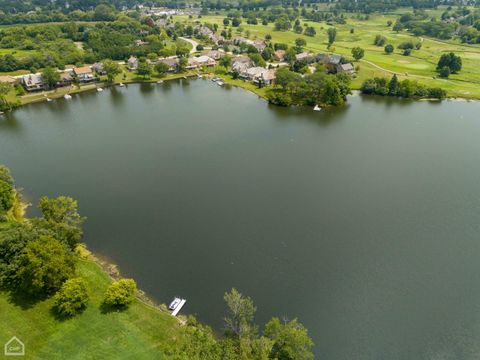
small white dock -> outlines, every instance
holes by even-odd
[[[172,312],[172,316],[176,316],[180,311],[184,305],[185,305],[186,301],[185,299],[181,299],[180,303],[178,304]]]

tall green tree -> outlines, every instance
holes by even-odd
[[[272,340],[274,344],[271,350],[270,359],[285,360],[310,360],[314,358],[311,350],[314,344],[310,337],[308,335],[307,329],[300,323],[296,319],[288,322],[281,322],[278,318],[274,317],[266,324],[264,333],[266,337]]]
[[[149,65],[146,61],[140,61],[138,65],[137,72],[137,74],[143,76],[144,79],[150,76],[151,74],[151,69]]]
[[[59,241],[50,236],[40,236],[38,240],[28,242],[21,257],[21,266],[16,274],[19,284],[19,290],[34,296],[44,296],[49,295],[57,291],[65,281],[74,275],[75,271],[75,263],[74,258],[70,251]]]
[[[336,39],[337,32],[336,28],[332,27],[327,30],[328,42],[328,46],[331,46],[334,42]]]
[[[352,55],[356,61],[357,61],[364,57],[364,53],[365,53],[364,49],[363,49],[359,47],[353,47],[351,51]]]
[[[47,197],[42,197],[39,202],[38,207],[41,209],[43,217],[38,219],[32,219],[32,223],[37,227],[46,231],[57,239],[73,249],[81,240],[83,233],[81,226],[85,220],[78,212],[78,205],[76,201],[69,197],[61,196],[56,198],[51,199]]]
[[[228,314],[224,319],[226,334],[230,336],[239,337],[246,336],[252,334],[255,330],[253,322],[256,308],[251,298],[244,296],[233,287],[232,290],[223,296],[228,308]]]
[[[437,67],[437,71],[445,67],[449,68],[451,73],[454,74],[460,72],[462,68],[462,61],[461,57],[456,55],[452,52],[446,54],[442,54],[438,62]]]
[[[106,59],[102,61],[103,69],[105,72],[107,76],[107,80],[109,83],[113,82],[114,78],[121,73],[120,65],[116,62],[108,59]]]
[[[55,69],[51,67],[46,67],[43,71],[42,76],[42,80],[46,85],[49,89],[55,87],[57,83],[60,79],[60,75],[58,71]]]
[[[222,66],[227,69],[228,68],[230,67],[232,63],[232,59],[230,55],[226,55],[219,59],[219,65]]]

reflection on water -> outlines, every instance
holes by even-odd
[[[233,286],[252,297],[258,307],[257,322],[261,325],[274,315],[297,318],[306,325],[316,345],[317,358],[333,360],[428,360],[445,359],[476,360],[480,351],[480,208],[478,155],[480,151],[480,103],[434,103],[352,96],[346,106],[317,112],[309,108],[283,108],[269,105],[254,94],[232,87],[223,88],[210,81],[180,80],[161,84],[144,84],[73,96],[72,100],[30,105],[0,118],[0,162],[8,164],[32,204],[42,195],[69,194],[78,199],[81,212],[89,219],[85,225],[85,241],[93,251],[107,255],[121,267],[123,275],[137,278],[140,287],[159,301],[167,302],[176,294],[189,299],[184,312],[198,314],[199,319],[221,330],[224,305],[222,294]]]

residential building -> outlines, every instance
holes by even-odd
[[[95,81],[96,79],[94,75],[90,66],[82,66],[84,67],[74,68],[73,71],[74,75],[78,80],[79,82],[84,83]]]
[[[171,72],[176,71],[179,63],[179,59],[176,57],[173,57],[169,58],[159,59],[158,63],[159,62],[161,62],[167,64],[169,67],[168,71]]]
[[[273,57],[276,61],[284,61],[284,59],[286,52],[285,50],[278,50],[274,52]]]
[[[101,62],[97,62],[92,65],[92,69],[96,74],[101,75],[106,75],[106,71],[105,71],[102,63]]]
[[[259,72],[254,78],[253,82],[258,84],[261,85],[270,85],[274,83],[276,77],[275,74],[275,70],[273,69],[263,69],[263,71]]]
[[[216,65],[216,61],[210,57],[205,55],[200,55],[202,56],[194,57],[193,60],[200,66],[214,66]]]
[[[21,77],[21,82],[24,87],[27,91],[35,91],[44,90],[45,88],[45,84],[42,79],[42,75],[39,73],[35,74],[31,74],[25,75]]]
[[[65,71],[60,73],[60,78],[56,85],[57,87],[70,86],[73,82],[73,78],[70,72]]]
[[[209,51],[205,51],[202,55],[208,56],[209,57],[215,60],[218,60],[226,55],[225,52],[218,50],[207,50]]]
[[[299,54],[297,54],[295,55],[296,61],[304,61],[308,63],[314,63],[316,58],[315,58],[314,54],[307,52],[303,52]]]
[[[138,59],[134,56],[130,56],[130,57],[127,62],[127,67],[130,71],[134,71],[137,70],[138,66]]]
[[[355,69],[352,63],[348,63],[346,64],[341,64],[337,65],[337,73],[346,73],[352,75],[355,73]]]

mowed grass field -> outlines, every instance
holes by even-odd
[[[262,25],[252,25],[242,22],[243,36],[249,31],[251,39],[258,38],[263,39],[267,33],[272,36],[272,42],[286,43],[292,45],[297,38],[302,37],[307,41],[306,50],[314,52],[331,52],[343,55],[351,58],[351,48],[358,46],[365,49],[365,57],[360,61],[354,64],[359,67],[358,77],[353,81],[353,88],[359,88],[364,79],[376,76],[390,77],[395,73],[402,79],[412,79],[433,87],[441,87],[448,91],[448,96],[480,99],[480,46],[465,45],[453,40],[445,42],[424,37],[415,37],[404,31],[398,33],[393,31],[386,25],[389,20],[394,23],[399,16],[395,14],[381,15],[382,14],[370,15],[369,20],[358,20],[354,14],[347,14],[347,23],[343,25],[335,25],[337,32],[336,40],[331,48],[327,49],[328,41],[327,30],[330,26],[323,22],[318,23],[301,20],[302,25],[307,24],[314,27],[317,33],[315,37],[310,37],[289,31],[274,31],[274,24]],[[441,54],[451,51],[462,57],[463,67],[461,73],[453,75],[448,79],[437,79],[436,65]],[[218,24],[220,30],[224,28],[223,21],[225,15],[203,16],[199,19],[189,19],[185,16],[175,16],[174,20],[186,23],[197,20],[204,22]],[[410,56],[403,56],[400,50],[396,48],[400,43],[411,40],[415,43],[422,42],[421,50],[414,50]],[[379,48],[373,44],[374,39],[377,34],[385,36],[388,42],[395,47],[394,53],[389,55],[385,54],[383,46]],[[433,10],[431,16],[436,15],[444,10]],[[396,11],[400,14],[411,10],[404,9]],[[233,36],[238,35],[236,28],[232,28]]]
[[[52,299],[32,304],[12,300],[6,292],[0,292],[0,343],[2,347],[11,337],[16,336],[25,344],[26,354],[22,359],[74,360],[101,359],[163,359],[162,352],[181,341],[181,328],[178,321],[165,311],[157,309],[137,300],[125,311],[102,313],[100,307],[105,289],[111,281],[107,274],[92,260],[81,260],[78,265],[78,275],[87,280],[90,299],[87,309],[81,314],[72,319],[64,320],[57,320],[51,312],[53,303]],[[0,358],[4,358],[2,349]]]

